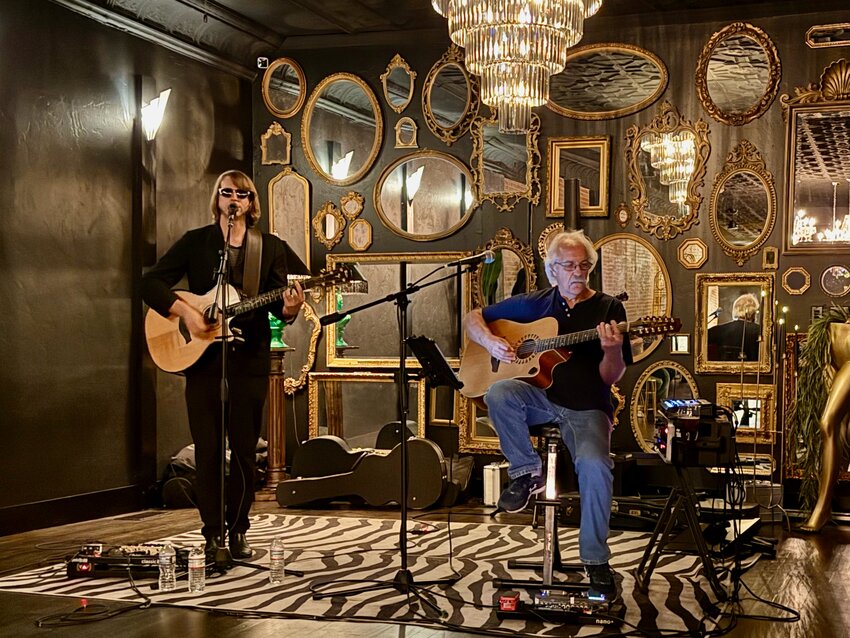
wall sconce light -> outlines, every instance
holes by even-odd
[[[146,139],[149,141],[153,141],[162,122],[171,89],[170,88],[160,92],[159,96],[153,99],[147,104],[143,105],[141,110],[142,116],[142,124]]]
[[[406,177],[406,186],[408,203],[411,204],[420,186],[425,166],[423,165]]]
[[[343,179],[347,177],[349,173],[349,167],[353,157],[354,150],[352,149],[342,157],[336,161],[333,162],[331,166],[331,174],[334,179]]]

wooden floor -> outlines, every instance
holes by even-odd
[[[850,638],[850,528],[831,525],[818,535],[804,536],[777,525],[763,525],[758,535],[778,538],[777,559],[762,559],[742,577],[751,592],[741,589],[741,604],[728,606],[763,616],[788,616],[785,612],[753,602],[753,594],[795,609],[802,616],[800,622],[786,623],[741,618],[728,635],[738,638],[787,637]],[[199,611],[156,606],[143,610],[136,610],[91,624],[50,629],[36,627],[36,621],[49,615],[73,612],[80,602],[67,598],[0,592],[0,636],[17,637],[56,635],[66,638],[81,636],[92,638],[175,636],[181,638],[264,638],[274,636],[305,636],[318,631],[323,636],[361,638],[446,638],[467,635],[439,629],[387,624],[310,620],[282,620],[218,615]],[[0,571],[3,575],[59,560],[77,551],[84,542],[96,540],[111,544],[131,544],[199,528],[199,520],[194,510],[156,510],[0,537]],[[299,513],[398,518],[398,511],[335,509]],[[465,506],[451,518],[472,522],[490,522],[485,509]],[[255,512],[282,511],[274,501],[255,504]],[[525,523],[529,515],[502,515],[501,522]],[[444,520],[445,514],[438,511],[415,514],[418,518]],[[112,609],[120,605],[108,602]]]

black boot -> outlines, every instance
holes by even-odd
[[[250,558],[254,552],[248,543],[244,532],[231,532],[230,534],[229,545],[230,551],[233,558],[243,559]]]

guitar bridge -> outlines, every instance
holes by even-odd
[[[491,357],[491,372],[495,374],[496,373],[498,372],[500,365],[501,362],[497,359],[495,357]]]

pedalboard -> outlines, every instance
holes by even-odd
[[[619,626],[625,617],[626,607],[619,601],[609,602],[602,596],[596,597],[591,594],[557,590],[541,589],[528,592],[532,595],[530,601],[522,600],[517,592],[506,592],[499,595],[497,617],[501,619],[534,619],[571,625]]]

